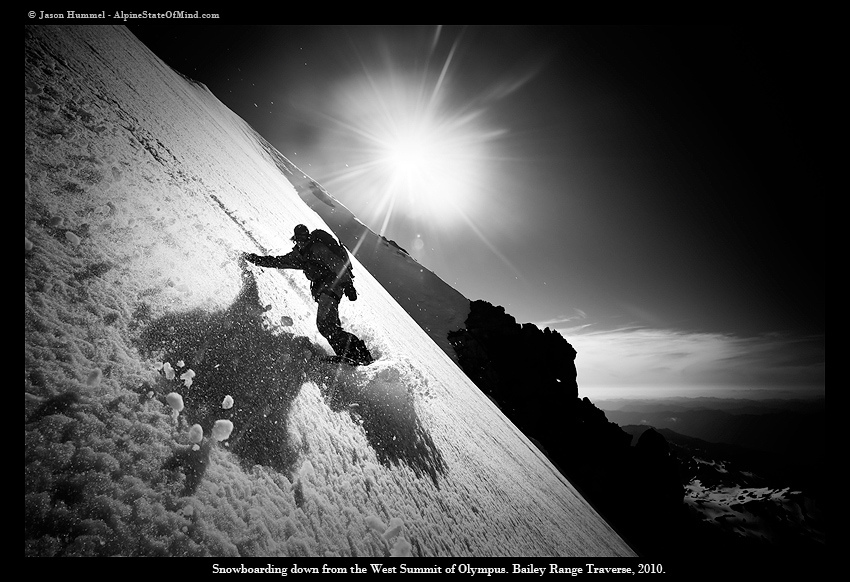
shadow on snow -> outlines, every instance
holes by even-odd
[[[405,463],[419,476],[428,475],[437,486],[437,475],[445,470],[442,456],[417,416],[412,398],[397,370],[386,368],[371,376],[357,369],[321,361],[316,357],[326,354],[325,350],[305,337],[287,333],[274,333],[265,327],[254,275],[246,269],[242,273],[243,286],[233,304],[227,310],[211,313],[199,310],[165,316],[150,323],[140,335],[142,351],[172,363],[182,360],[196,375],[190,387],[180,389],[185,408],[183,412],[190,424],[199,423],[208,436],[216,420],[225,419],[233,422],[234,428],[228,446],[246,465],[261,464],[291,474],[298,459],[300,443],[292,443],[288,428],[291,407],[305,381],[317,384],[326,403],[335,412],[346,412],[363,430],[379,461],[386,466]],[[195,490],[205,467],[208,445],[207,441],[197,454],[178,450],[166,468],[184,467],[188,490]],[[234,407],[224,410],[221,404],[228,394],[234,399]]]

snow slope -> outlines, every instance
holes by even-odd
[[[368,368],[353,370],[318,364],[315,356],[330,349],[314,327],[315,307],[302,274],[250,266],[239,260],[240,252],[284,253],[294,224],[326,229],[330,226],[301,199],[267,143],[203,87],[170,69],[121,26],[26,27],[25,53],[25,555],[280,556],[623,556],[633,552],[535,448],[480,392],[364,266],[354,261],[359,300],[340,304],[343,324],[364,339],[381,361]],[[221,420],[233,423],[229,436],[215,438],[211,428]],[[403,256],[399,276],[416,272]]]

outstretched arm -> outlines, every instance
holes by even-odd
[[[251,253],[246,253],[243,255],[246,260],[258,266],[264,267],[284,269],[285,268],[293,268],[298,269],[303,268],[303,260],[297,251],[293,251],[283,256],[262,256]]]

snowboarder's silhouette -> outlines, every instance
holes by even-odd
[[[374,360],[362,340],[342,329],[339,317],[338,307],[343,295],[353,302],[357,297],[354,286],[350,260],[344,247],[337,242],[335,238],[324,230],[316,229],[311,233],[305,225],[299,223],[294,230],[294,236],[290,239],[295,242],[295,248],[284,256],[262,256],[251,253],[242,254],[246,260],[258,266],[282,269],[302,269],[311,284],[311,294],[318,305],[316,322],[318,330],[327,340],[337,355],[362,365],[368,365]]]

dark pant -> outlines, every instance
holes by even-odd
[[[318,305],[317,314],[317,327],[319,331],[327,340],[337,355],[345,356],[362,363],[371,363],[372,358],[364,342],[352,334],[342,329],[338,309],[340,298],[328,293],[321,293],[317,300]]]

